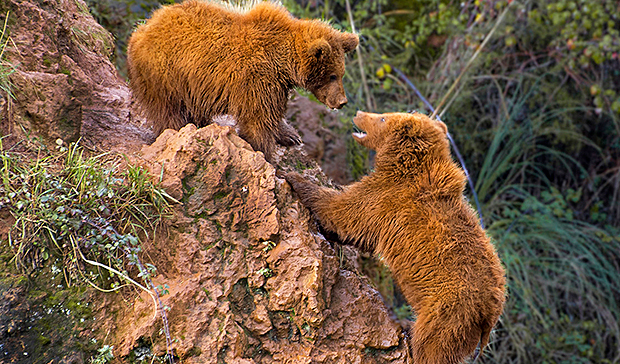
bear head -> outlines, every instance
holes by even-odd
[[[349,33],[340,32],[333,30],[331,32],[323,36],[311,40],[308,44],[305,56],[306,61],[305,70],[306,77],[304,87],[315,95],[317,99],[329,107],[335,109],[341,109],[347,102],[342,80],[345,72],[345,54],[355,49],[359,43],[358,35]]]
[[[418,113],[397,113],[377,114],[358,111],[353,121],[362,132],[353,133],[354,139],[363,146],[377,151],[376,167],[380,167],[382,163],[410,165],[412,163],[420,163],[427,158],[451,160],[447,135],[447,127],[443,122],[431,119],[426,115]]]

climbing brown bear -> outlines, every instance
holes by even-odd
[[[354,133],[357,143],[377,151],[374,172],[340,191],[315,185],[297,173],[289,173],[285,176],[299,196],[303,204],[312,211],[324,229],[337,234],[339,238],[381,256],[390,268],[403,293],[417,315],[412,334],[412,353],[415,364],[444,364],[459,363],[474,351],[479,343],[482,350],[488,342],[490,333],[502,311],[505,299],[505,273],[494,247],[478,222],[476,214],[463,195],[466,178],[463,172],[451,158],[446,125],[421,114],[394,113],[390,114],[375,114],[358,112],[353,122],[365,133]]]
[[[331,108],[341,108],[347,101],[342,83],[345,55],[358,45],[358,35],[338,31],[320,20],[300,20],[293,17],[283,6],[270,2],[260,2],[249,9],[241,9],[214,2],[189,0],[179,4],[164,7],[154,12],[150,20],[138,27],[129,40],[128,51],[128,70],[131,90],[153,123],[157,135],[167,128],[178,129],[191,122],[200,127],[211,123],[214,115],[232,115],[236,120],[240,135],[269,159],[277,143],[288,146],[301,143],[299,135],[283,118],[290,90],[295,86],[302,87],[312,92],[317,99]]]

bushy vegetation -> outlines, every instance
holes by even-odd
[[[382,112],[418,110],[431,113],[399,70],[437,107],[494,26],[500,13],[510,6],[504,20],[439,111],[464,156],[480,200],[488,232],[493,237],[508,274],[508,303],[485,362],[540,363],[610,363],[620,361],[620,290],[617,283],[620,279],[620,25],[618,1],[558,0],[524,1],[486,0],[284,0],[284,4],[298,17],[328,19],[335,27],[350,31],[354,25],[361,38],[360,52],[349,57],[345,81],[350,103],[341,113],[346,124],[358,109]],[[366,270],[400,317],[409,314],[384,268],[368,261]],[[364,152],[351,147],[347,158],[357,173],[366,165]],[[94,1],[91,5],[105,25],[104,9]],[[127,31],[115,32],[120,45],[126,42]],[[109,1],[127,9],[129,1]]]
[[[140,167],[129,165],[119,156],[104,154],[89,156],[77,143],[67,146],[59,139],[56,150],[51,151],[35,140],[25,140],[5,150],[0,139],[0,210],[9,211],[14,221],[8,233],[8,250],[13,271],[32,275],[51,265],[52,274],[63,273],[65,287],[90,285],[102,292],[113,292],[125,287],[145,290],[152,296],[155,308],[162,316],[168,340],[166,315],[158,295],[165,293],[167,287],[155,287],[151,279],[156,273],[156,267],[140,261],[141,241],[152,236],[164,218],[171,213],[170,203],[174,200],[155,184],[148,172]],[[2,246],[3,255],[7,253],[7,246]],[[110,346],[99,357],[111,351]],[[130,277],[138,277],[141,283]]]
[[[16,221],[9,235],[9,242],[16,252],[14,261],[17,268],[29,270],[39,268],[43,262],[54,258],[61,259],[68,279],[84,278],[106,289],[113,289],[123,283],[123,277],[105,270],[99,272],[83,268],[87,258],[98,261],[128,277],[128,265],[136,265],[137,254],[140,250],[139,236],[148,237],[169,211],[168,195],[154,185],[146,171],[139,167],[128,166],[126,170],[119,170],[120,159],[105,154],[89,157],[84,156],[84,152],[77,143],[65,148],[59,139],[59,152],[49,153],[42,147],[26,152],[14,152],[0,148],[0,206],[9,208]]]

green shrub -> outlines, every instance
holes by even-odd
[[[95,261],[113,269],[127,278],[129,266],[139,265],[140,237],[149,237],[170,210],[169,203],[172,199],[150,179],[148,173],[141,168],[129,165],[124,169],[120,168],[121,158],[106,154],[87,157],[77,143],[65,148],[59,139],[58,146],[59,152],[49,153],[42,146],[20,153],[3,149],[0,141],[0,208],[8,208],[15,219],[15,223],[9,234],[9,243],[15,254],[14,261],[17,268],[29,270],[39,268],[48,261],[60,260],[67,274],[74,279],[83,279],[106,288],[116,288],[125,279],[111,270],[98,273],[89,261]],[[155,267],[147,264],[145,271],[138,267],[138,275],[146,280],[155,271]]]

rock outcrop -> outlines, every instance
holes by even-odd
[[[153,142],[148,123],[134,114],[128,89],[109,60],[113,38],[92,19],[83,0],[8,0],[0,3],[0,22],[9,11],[8,27],[12,42],[6,49],[7,60],[16,68],[10,77],[12,96],[0,91],[0,133],[16,140],[27,135],[37,135],[51,145],[58,138],[68,141],[78,140],[93,149],[130,153],[130,160],[146,167],[170,194],[180,201],[166,228],[144,243],[142,259],[158,268],[155,284],[167,285],[169,293],[161,297],[167,307],[173,351],[183,363],[407,363],[409,359],[406,336],[368,280],[356,269],[356,250],[328,242],[319,232],[307,210],[301,205],[286,182],[276,176],[276,169],[229,127],[214,125],[199,129],[190,124],[179,131],[167,130]],[[161,319],[153,314],[152,300],[146,295],[96,293],[85,299],[81,290],[77,301],[91,302],[96,327],[87,332],[98,337],[97,345],[114,345],[115,361],[123,362],[166,353],[166,341],[161,332]],[[304,125],[303,120],[311,119],[309,101],[298,96],[290,112],[317,160],[331,159],[327,155],[344,157],[344,144],[319,121],[332,125],[339,121],[332,115],[315,116],[316,126]],[[278,169],[301,169],[326,183],[330,182],[300,149],[278,150]],[[7,295],[0,302],[0,314],[10,307],[29,307],[19,302],[28,296],[26,288],[0,287]],[[51,347],[39,343],[41,359],[54,357]],[[0,327],[7,334],[12,321],[2,319]],[[15,353],[8,358],[15,363],[29,359]],[[20,332],[11,331],[13,342],[19,342]],[[27,320],[29,310],[23,309],[19,317]],[[76,354],[77,363],[88,359],[82,354]],[[351,177],[342,174],[338,181],[345,182]]]
[[[170,307],[169,318],[174,351],[186,363],[406,363],[408,357],[401,327],[390,315],[377,291],[371,287],[366,279],[342,266],[342,256],[318,233],[307,211],[292,194],[290,186],[276,176],[274,167],[268,163],[230,128],[213,125],[199,129],[189,125],[178,131],[166,130],[153,145],[142,148],[142,162],[155,175],[163,175],[163,184],[173,196],[183,202],[165,235],[158,237],[146,253],[159,269],[158,284],[168,284],[170,293],[162,298],[165,305]],[[153,354],[165,354],[165,339],[159,334],[160,320],[152,315],[152,302],[145,292],[120,314],[114,330],[120,356],[128,356],[142,341],[154,342]]]
[[[62,0],[55,2],[44,0],[5,0],[0,5],[0,24],[7,23],[7,34],[10,39],[4,51],[5,63],[3,69],[13,69],[8,78],[10,84],[8,88],[14,97],[0,91],[0,133],[18,139],[25,135],[40,136],[44,141],[53,143],[58,138],[71,142],[80,139],[83,145],[100,150],[132,151],[144,143],[150,143],[154,138],[143,119],[136,117],[132,111],[129,88],[118,76],[114,65],[110,62],[113,46],[113,37],[93,19],[86,4],[81,0]]]

